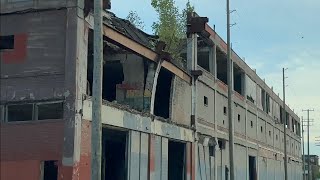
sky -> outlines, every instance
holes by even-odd
[[[236,10],[231,15],[231,24],[236,23],[231,30],[231,40],[233,48],[240,57],[242,57],[251,68],[256,69],[257,73],[269,86],[274,88],[274,92],[282,97],[282,68],[288,68],[286,71],[286,101],[290,108],[292,109],[301,117],[307,118],[307,113],[302,111],[304,109],[315,109],[310,114],[310,118],[315,120],[311,123],[310,130],[310,154],[316,154],[320,156],[320,146],[316,146],[316,137],[320,137],[320,20],[319,16],[320,8],[320,0],[315,0],[230,0],[230,10]],[[189,0],[195,7],[195,11],[201,16],[209,17],[209,26],[215,25],[217,33],[226,40],[226,0]],[[152,33],[151,24],[157,20],[157,14],[151,6],[151,0],[140,0],[130,3],[126,0],[113,0],[111,11],[120,17],[125,18],[130,10],[136,11],[144,22],[146,32]],[[187,0],[175,0],[177,5],[181,10],[185,5]]]

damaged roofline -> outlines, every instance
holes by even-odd
[[[158,62],[158,58],[162,56],[161,55],[149,48],[131,39],[114,29],[105,24],[104,23],[103,30],[103,35],[107,37],[106,38],[112,42],[122,46],[156,63]],[[163,67],[185,81],[190,84],[191,82],[191,76],[187,73],[166,59],[162,59],[165,61],[162,63],[162,67]],[[90,24],[90,28],[93,28],[93,17],[91,13],[87,18],[87,22]]]

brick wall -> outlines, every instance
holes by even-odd
[[[1,179],[6,180],[18,180],[22,179],[27,180],[37,180],[40,176],[40,162],[46,160],[56,160],[60,161],[62,157],[63,139],[63,130],[64,122],[61,120],[45,120],[47,121],[27,122],[19,122],[0,125],[0,130],[1,144],[0,148],[1,166]]]

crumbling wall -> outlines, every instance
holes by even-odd
[[[126,55],[122,55],[123,58],[120,60],[123,67],[124,81],[120,84],[118,84],[116,90],[117,98],[116,98],[119,103],[123,103],[129,105],[131,108],[139,110],[144,110],[144,96],[145,78],[145,74],[146,74],[144,66],[144,62],[143,58],[133,54],[128,54]]]
[[[186,82],[179,78],[180,77],[175,76],[173,82],[172,90],[171,109],[171,117],[172,121],[181,124],[189,126],[191,125],[191,86]]]

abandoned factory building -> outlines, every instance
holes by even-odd
[[[191,27],[194,22],[200,27],[188,29],[188,37],[181,45],[181,58],[174,58],[163,50],[165,46],[157,36],[149,35],[111,12],[105,11],[103,21],[104,48],[103,65],[103,103],[102,110],[103,138],[102,169],[103,179],[120,180],[227,180],[229,164],[228,156],[227,77],[226,42],[207,24],[206,19],[198,17],[195,13],[190,18]],[[84,0],[29,0],[17,1],[1,0],[0,33],[1,97],[0,95],[1,145],[1,180],[53,180],[90,180],[92,102],[91,98],[93,77],[93,13],[84,13]],[[232,51],[233,89],[232,94],[234,114],[235,142],[235,172],[237,180],[284,180],[284,142],[283,123],[287,124],[288,170],[289,180],[302,180],[302,175],[300,118],[287,106],[283,107],[283,102],[265,83],[236,53]],[[281,118],[284,113],[286,118],[285,123]]]

